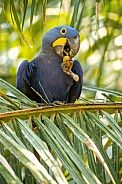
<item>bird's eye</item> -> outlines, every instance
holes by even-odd
[[[60,32],[62,35],[66,34],[67,30],[66,28],[62,28],[60,31]]]

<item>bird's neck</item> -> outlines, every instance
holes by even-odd
[[[42,58],[43,62],[52,61],[50,62],[55,62],[56,61],[58,63],[62,63],[63,59],[63,58],[58,55],[52,50],[42,50],[40,54],[41,58]]]

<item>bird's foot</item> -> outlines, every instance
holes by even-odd
[[[71,71],[70,70],[70,74],[69,74],[73,79],[74,81],[78,82],[79,80],[79,76]]]
[[[68,103],[65,101],[62,102],[57,100],[58,101],[54,101],[51,105],[64,105]]]
[[[66,75],[70,75],[73,79],[74,81],[78,82],[79,80],[79,76],[78,75],[73,73],[71,70],[73,66],[73,60],[69,57],[71,56],[66,55],[65,57],[64,55],[63,62],[62,64],[61,62],[61,66],[64,72],[68,74]]]
[[[71,68],[73,67],[68,68],[65,63],[61,63],[61,66],[63,70],[66,74],[71,76],[72,77],[74,81],[78,82],[79,80],[79,76],[71,71]]]
[[[73,65],[73,61],[70,61],[66,63],[61,63],[61,66],[64,72],[72,71],[71,70]]]

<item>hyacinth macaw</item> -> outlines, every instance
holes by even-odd
[[[45,101],[49,103],[54,103],[52,102],[56,101],[71,103],[75,102],[79,97],[81,93],[82,88],[83,76],[83,72],[80,63],[76,60],[73,61],[72,59],[77,53],[79,49],[80,45],[80,37],[78,33],[74,28],[67,26],[57,26],[47,32],[44,36],[42,40],[42,49],[39,55],[34,59],[30,62],[24,60],[19,67],[17,74],[16,81],[16,87],[27,96],[31,99],[39,103],[44,103]]]

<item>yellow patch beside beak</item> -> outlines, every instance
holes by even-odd
[[[64,46],[66,44],[67,40],[67,38],[61,38],[57,39],[57,40],[53,42],[52,46],[54,47],[59,45],[63,45]]]

